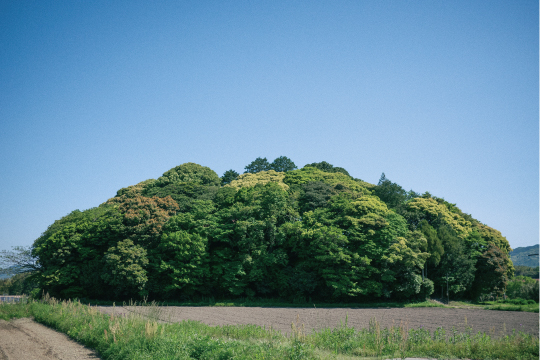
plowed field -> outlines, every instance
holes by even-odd
[[[159,319],[163,321],[178,322],[185,320],[196,320],[211,325],[253,324],[272,328],[287,333],[291,330],[291,323],[298,320],[299,324],[304,324],[306,330],[319,329],[328,327],[334,328],[347,321],[348,325],[358,329],[368,327],[370,319],[375,318],[382,327],[398,326],[402,324],[410,328],[426,328],[432,332],[440,327],[444,328],[448,333],[454,328],[463,332],[467,326],[471,326],[474,332],[484,332],[496,337],[505,334],[510,334],[513,329],[538,336],[539,328],[539,313],[469,309],[431,308],[342,308],[336,309],[292,308],[232,307],[158,307]],[[128,314],[133,312],[145,314],[149,311],[156,312],[156,308],[142,307],[99,307],[105,313]]]

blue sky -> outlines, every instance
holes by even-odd
[[[200,1],[0,1],[0,234],[0,250],[19,245],[28,246],[53,222],[75,209],[92,208],[114,196],[119,188],[159,176],[168,169],[188,161],[211,167],[221,176],[229,168],[239,172],[256,157],[289,156],[299,166],[325,160],[366,181],[376,184],[382,172],[392,181],[421,193],[427,191],[458,205],[464,212],[501,231],[513,248],[539,243],[539,76],[538,1],[530,1]]]

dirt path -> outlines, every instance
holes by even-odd
[[[8,322],[0,319],[0,360],[76,360],[99,359],[99,357],[91,350],[70,339],[65,335],[53,330],[30,319],[26,318],[13,320]]]
[[[210,325],[245,324],[253,324],[272,328],[287,333],[291,331],[291,323],[299,319],[299,324],[304,324],[306,330],[338,327],[347,318],[348,325],[359,329],[368,327],[371,318],[375,318],[384,327],[399,326],[401,322],[409,328],[426,328],[432,332],[442,326],[448,334],[452,332],[452,326],[461,331],[465,330],[465,320],[474,332],[484,332],[496,337],[505,334],[511,334],[513,328],[538,337],[539,327],[539,313],[470,309],[426,308],[382,308],[360,309],[345,308],[340,309],[288,308],[232,307],[160,307],[159,312],[159,318],[164,321],[179,322],[187,319],[200,321]],[[101,307],[100,310],[107,313],[126,314],[133,312],[143,313],[152,308],[146,307]]]

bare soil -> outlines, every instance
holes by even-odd
[[[159,307],[157,311],[160,320],[168,322],[180,322],[184,320],[197,320],[209,325],[222,325],[253,324],[279,330],[284,333],[289,333],[293,322],[305,327],[307,332],[314,329],[335,328],[346,321],[348,325],[359,329],[369,327],[370,319],[375,318],[383,328],[403,325],[410,329],[426,328],[432,332],[439,327],[445,328],[447,334],[451,333],[453,327],[461,332],[466,330],[467,326],[472,328],[473,332],[484,332],[495,337],[507,334],[511,334],[513,329],[537,336],[539,332],[539,313],[474,309],[427,308],[341,308],[337,309],[295,308],[228,307]],[[100,310],[106,313],[124,314],[137,313],[144,315],[149,312],[157,312],[151,307],[100,307]]]
[[[99,359],[95,352],[85,347],[70,339],[65,335],[38,323],[28,318],[9,321],[0,320],[0,360],[76,360]]]

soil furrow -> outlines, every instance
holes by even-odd
[[[209,325],[224,325],[251,324],[268,327],[287,333],[291,332],[291,326],[293,322],[299,326],[303,324],[306,331],[338,327],[345,323],[349,326],[359,329],[368,327],[371,319],[375,318],[380,323],[381,327],[402,326],[416,329],[423,328],[432,332],[441,326],[449,335],[453,328],[461,332],[471,328],[474,333],[483,332],[496,337],[506,334],[511,334],[514,329],[531,335],[538,336],[539,326],[539,313],[471,309],[427,308],[350,308],[328,309],[302,308],[271,308],[249,307],[162,307],[152,309],[147,307],[129,307],[123,308],[99,307],[102,312],[109,313],[116,312],[116,314],[134,312],[144,314],[149,311],[159,312],[159,319],[172,322],[180,322],[184,320],[193,320],[200,321]]]

